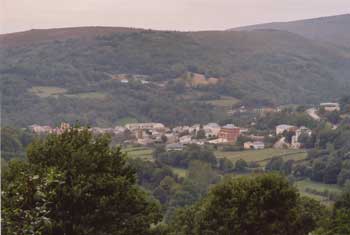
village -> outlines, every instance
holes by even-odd
[[[217,123],[200,124],[177,126],[171,128],[161,123],[149,122],[151,123],[130,123],[123,126],[117,126],[110,128],[93,127],[89,129],[95,134],[108,134],[118,139],[120,144],[147,146],[152,146],[158,144],[164,144],[167,151],[179,151],[183,150],[185,146],[193,144],[202,146],[205,145],[212,145],[216,146],[225,145],[237,146],[241,150],[261,150],[267,147],[280,149],[300,149],[305,147],[300,139],[312,136],[312,130],[304,126],[297,126],[281,123],[275,127],[274,132],[269,133],[267,136],[251,133],[249,127],[240,127],[233,124],[220,125]],[[67,123],[62,123],[59,127],[43,126],[34,124],[29,127],[31,131],[37,134],[45,134],[54,133],[59,134],[71,126]],[[321,103],[318,109],[315,108],[306,110],[306,113],[311,117],[316,120],[320,119],[315,110],[322,109],[328,112],[339,111],[339,104],[335,103]],[[274,139],[275,141],[267,146],[266,139]],[[261,112],[271,111],[271,109],[261,109]],[[240,107],[240,112],[244,112],[244,107]],[[280,112],[280,110],[272,110],[275,112]]]

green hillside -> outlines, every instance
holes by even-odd
[[[350,60],[346,53],[333,47],[313,41],[291,33],[280,31],[229,32],[225,31],[197,32],[170,32],[113,28],[78,28],[69,29],[48,30],[46,38],[43,30],[0,36],[2,62],[0,66],[2,93],[2,120],[5,125],[25,126],[33,123],[46,124],[54,124],[64,120],[72,122],[76,120],[93,125],[108,126],[119,124],[121,120],[158,121],[170,124],[216,121],[226,119],[228,115],[211,101],[225,99],[239,100],[244,103],[255,103],[259,101],[276,104],[299,103],[316,103],[322,100],[335,98],[347,93],[349,88]]]

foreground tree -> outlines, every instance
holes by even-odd
[[[292,187],[284,177],[274,174],[270,174],[253,177],[230,179],[214,187],[206,198],[195,206],[179,210],[170,226],[175,234],[191,234],[195,235],[204,234],[236,235],[256,235],[260,234],[269,235],[305,235],[314,230],[317,226],[320,219],[323,215],[324,208],[317,202],[313,200],[301,198],[294,187]]]
[[[156,223],[160,220],[159,205],[152,200],[136,184],[134,173],[131,167],[126,164],[125,157],[120,151],[109,147],[110,138],[106,136],[93,137],[89,131],[71,128],[60,135],[51,135],[45,140],[35,142],[30,147],[27,154],[29,162],[14,162],[10,164],[2,180],[2,194],[3,230],[4,234],[60,234],[75,235],[94,234],[98,235],[113,234],[117,235],[128,234],[147,234],[151,224]]]

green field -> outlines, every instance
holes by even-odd
[[[285,160],[293,159],[298,160],[302,160],[306,158],[306,153],[302,151],[298,150],[288,149],[278,149],[268,148],[270,149],[256,150],[234,151],[232,152],[216,151],[215,154],[218,158],[224,158],[224,157],[232,161],[232,162],[236,162],[237,160],[242,159],[248,162],[258,162],[262,165],[266,164],[267,161],[272,158],[277,156],[281,156]],[[285,156],[282,155],[287,155]]]
[[[153,149],[145,147],[128,147],[124,149],[121,150],[126,153],[127,153],[127,156],[131,158],[137,158],[149,161],[153,161],[152,155],[153,153]]]
[[[87,92],[72,94],[67,94],[67,89],[59,87],[51,86],[34,86],[27,90],[28,91],[42,98],[52,97],[56,97],[59,95],[63,95],[70,98],[87,99],[96,99],[101,100],[106,99],[107,95],[106,93],[100,92]]]
[[[309,189],[322,193],[326,191],[331,192],[329,193],[339,194],[342,192],[342,188],[337,185],[334,185],[319,183],[313,181],[307,180],[301,180],[303,181],[298,181],[294,184],[299,190],[301,194],[302,195],[310,197],[322,202],[322,203],[326,204],[330,204],[334,203],[327,198],[327,197],[313,193],[309,191],[306,191]]]
[[[342,189],[340,186],[331,184],[325,184],[316,182],[309,180],[301,180],[303,181],[298,181],[296,182],[296,186],[301,190],[305,191],[306,188],[314,189],[318,191],[323,191],[327,190],[331,192],[340,193],[341,193]]]
[[[306,159],[307,157],[307,152],[299,151],[295,152],[287,153],[286,155],[282,156],[281,156],[284,161],[293,160],[297,162],[300,162]],[[259,163],[261,166],[265,166],[268,162],[271,159],[265,159],[267,160],[259,161]]]
[[[34,86],[27,90],[28,91],[42,98],[51,97],[55,97],[58,95],[64,94],[68,91],[66,89],[58,87],[52,86]]]
[[[86,92],[82,93],[70,94],[65,95],[66,97],[82,99],[93,99],[102,100],[107,98],[107,94],[100,92]]]
[[[212,105],[224,108],[231,108],[233,104],[234,105],[236,104],[240,101],[239,100],[233,97],[224,96],[222,97],[221,98],[221,99],[207,101],[207,103],[212,104]]]

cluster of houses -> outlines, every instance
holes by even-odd
[[[59,127],[53,127],[46,125],[42,126],[36,124],[29,126],[29,130],[30,130],[35,133],[40,135],[45,134],[60,134],[71,127],[70,124],[66,123],[61,123]],[[125,132],[126,128],[119,126],[114,127],[116,128],[107,128],[93,127],[88,129],[93,132],[95,134],[107,134],[117,135],[122,134]]]
[[[33,132],[37,134],[60,134],[65,131],[65,130],[70,128],[70,125],[67,123],[61,123],[59,127],[53,127],[46,125],[43,126],[35,124],[30,126],[29,125],[29,129]]]
[[[216,123],[211,123],[204,125],[196,124],[192,126],[178,126],[170,129],[161,123],[131,123],[124,126],[117,126],[113,128],[107,128],[93,127],[89,129],[95,134],[104,134],[106,133],[114,135],[123,135],[127,133],[130,138],[126,141],[129,143],[144,145],[149,145],[159,143],[163,143],[167,144],[167,149],[182,149],[185,145],[192,144],[203,145],[208,143],[211,144],[234,144],[237,140],[241,133],[248,131],[246,129],[237,127],[232,124],[221,126]],[[38,134],[49,134],[54,133],[59,134],[71,126],[66,123],[62,123],[60,127],[42,126],[36,124],[29,126],[29,129]]]
[[[240,135],[243,135],[247,137],[251,140],[244,143],[244,149],[253,149],[257,150],[265,148],[264,136],[247,135],[248,129],[238,127],[232,124],[229,124],[222,126],[216,123],[209,123],[205,125],[196,124],[191,126],[177,126],[173,128],[166,127],[163,123],[150,123],[131,123],[124,126],[117,126],[113,128],[107,128],[93,127],[89,129],[95,134],[110,134],[116,136],[128,136],[128,138],[124,141],[131,144],[150,145],[159,143],[166,144],[166,150],[182,150],[186,145],[193,144],[201,145],[210,144],[220,145],[221,144],[235,144]],[[276,136],[282,137],[274,144],[274,148],[298,148],[302,147],[300,143],[300,137],[304,134],[311,136],[312,132],[311,130],[305,127],[298,127],[290,125],[278,125],[276,128]],[[47,134],[54,133],[59,134],[70,127],[70,125],[66,123],[62,123],[59,127],[33,125],[29,127],[34,133],[41,134]],[[292,138],[291,143],[287,143],[283,135],[286,131],[296,133]]]
[[[211,123],[204,125],[196,124],[192,126],[178,126],[173,128],[169,128],[160,123],[135,123],[131,124],[127,124],[125,128],[130,131],[136,138],[135,142],[142,145],[148,145],[156,143],[167,143],[166,148],[169,150],[181,150],[185,145],[192,144],[202,145],[207,144],[212,144],[235,143],[241,133],[241,128],[235,126],[231,124],[222,126],[216,123]]]
[[[241,105],[241,106],[233,108],[231,109],[233,110],[228,111],[229,114],[244,113],[249,112],[253,112],[261,115],[265,115],[270,113],[274,113],[282,111],[282,108],[280,107],[267,107],[253,108],[249,108],[243,105]]]

